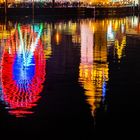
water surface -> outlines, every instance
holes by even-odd
[[[139,54],[139,38],[127,37],[128,33],[140,33],[140,26],[139,17],[134,16],[132,17],[94,19],[60,20],[38,20],[40,21],[30,20],[21,21],[9,20],[1,21],[0,26],[0,100],[0,128],[5,131],[42,132],[47,135],[52,134],[62,135],[64,133],[81,137],[93,138],[95,133],[118,128],[126,128],[135,125],[138,121],[138,115],[135,114],[139,112],[139,76],[140,78],[139,69],[140,71]]]

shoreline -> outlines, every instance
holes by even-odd
[[[7,8],[7,14],[5,14],[5,10],[4,8],[0,8],[0,16],[25,16],[34,15],[51,16],[77,16],[75,17],[84,16],[96,17],[105,16],[118,16],[119,13],[119,16],[124,15],[129,15],[138,14],[140,11],[139,7],[135,6],[136,7],[97,7],[93,8],[83,7],[77,7],[59,8],[34,8],[34,10],[31,8]]]

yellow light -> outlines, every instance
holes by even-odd
[[[122,40],[120,45],[119,46],[119,41],[117,39],[115,42],[115,47],[117,51],[118,60],[119,62],[122,57],[123,50],[126,44],[126,37],[124,36]]]
[[[15,29],[13,29],[10,31],[6,30],[0,31],[0,39],[6,39],[15,32]]]
[[[51,47],[47,47],[44,51],[44,54],[46,59],[50,58],[51,54],[52,54],[52,50]]]
[[[57,32],[55,36],[55,40],[57,45],[61,44],[60,43],[60,34]]]

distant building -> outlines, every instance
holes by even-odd
[[[80,0],[81,2],[90,3],[106,3],[110,1],[111,0],[87,0],[89,1],[85,0]]]
[[[126,3],[131,2],[136,5],[136,4],[140,4],[140,0],[55,0],[55,2],[81,2],[91,4],[97,3],[101,3],[105,4],[111,2],[121,2]],[[32,2],[32,0],[7,0],[9,3],[13,3],[24,2]],[[52,2],[52,0],[33,0],[36,2]],[[5,0],[0,0],[0,3],[3,3]]]

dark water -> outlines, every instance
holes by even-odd
[[[111,131],[118,133],[123,132],[124,129],[133,130],[139,125],[139,120],[140,76],[140,37],[128,36],[125,34],[132,33],[140,34],[140,26],[139,17],[133,16],[133,17],[93,19],[62,20],[29,20],[29,19],[18,21],[18,19],[14,20],[1,21],[0,26],[0,112],[0,124],[1,132],[11,132],[14,134],[31,134],[32,137],[38,135],[54,138],[62,138],[66,135],[65,139],[72,137],[72,139],[78,138],[91,139],[95,138],[96,134],[100,133],[100,137],[105,131],[107,137]]]

